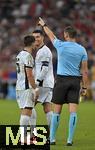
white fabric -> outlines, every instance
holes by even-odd
[[[43,81],[43,87],[48,87],[53,88],[54,86],[54,80],[53,69],[52,58],[52,54],[49,48],[45,45],[43,47],[39,49],[36,55],[35,62],[35,71],[34,69],[36,80],[38,79],[42,79]],[[47,72],[45,69],[45,73],[43,73],[45,74],[41,73],[42,69],[42,62],[44,61],[49,62],[48,68]]]
[[[30,116],[26,115],[21,115],[20,120],[20,126],[24,126],[24,136],[28,135],[27,134],[27,127],[29,124]],[[23,136],[22,132],[23,134],[23,130],[21,129],[20,131]],[[21,140],[22,144],[24,142],[22,138]]]
[[[20,120],[20,126],[28,126],[29,124],[30,117],[26,115],[21,115]]]
[[[20,109],[21,108],[30,107],[34,107],[35,103],[33,100],[33,96],[32,89],[29,89],[25,90],[20,90],[16,91],[16,98]]]
[[[17,77],[16,90],[22,90],[26,89],[26,78],[27,78],[25,70],[25,66],[33,68],[34,64],[33,58],[31,54],[29,52],[22,50],[24,51],[22,51],[17,55],[16,60],[17,73]],[[31,86],[28,82],[27,84],[29,85],[29,88],[31,88]]]
[[[92,81],[91,85],[91,89],[95,89],[95,81]]]
[[[29,121],[31,128],[31,138],[33,135],[37,136],[36,124],[37,116],[36,111],[33,107],[32,112],[32,113],[30,117],[30,123]]]
[[[47,113],[46,112],[46,116],[49,127],[50,127],[52,115],[54,113],[51,111]]]
[[[51,103],[52,95],[52,89],[50,88],[39,87],[39,97],[37,101],[42,103],[42,104],[47,102]]]
[[[30,119],[30,125],[32,125],[36,126],[36,122],[37,116],[36,111],[33,107],[32,112]]]

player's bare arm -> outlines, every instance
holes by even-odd
[[[27,77],[30,84],[33,88],[34,90],[36,87],[36,86],[34,78],[32,71],[32,69],[30,68],[26,68]]]
[[[28,80],[30,84],[35,91],[36,93],[35,100],[37,100],[39,96],[39,91],[37,87],[36,89],[36,86],[34,76],[31,68],[26,67],[26,72]]]
[[[44,21],[41,17],[39,17],[39,21],[38,24],[42,26],[45,32],[52,42],[56,37],[53,32],[49,29],[49,26],[48,28]]]

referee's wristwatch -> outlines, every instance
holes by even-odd
[[[85,96],[87,93],[87,88],[86,87],[82,87],[81,90],[81,96]]]
[[[86,87],[82,87],[83,90],[87,90],[87,88]]]
[[[47,26],[45,23],[42,27],[43,28]]]

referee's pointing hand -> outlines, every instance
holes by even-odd
[[[45,24],[44,20],[40,17],[39,16],[39,20],[38,25],[44,26]]]

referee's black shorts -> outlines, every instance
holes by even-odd
[[[60,105],[67,103],[73,103],[77,104],[79,103],[79,99],[80,85],[81,78],[76,76],[65,76],[57,75],[56,81],[54,86],[53,95],[52,102],[56,104],[62,104]]]

